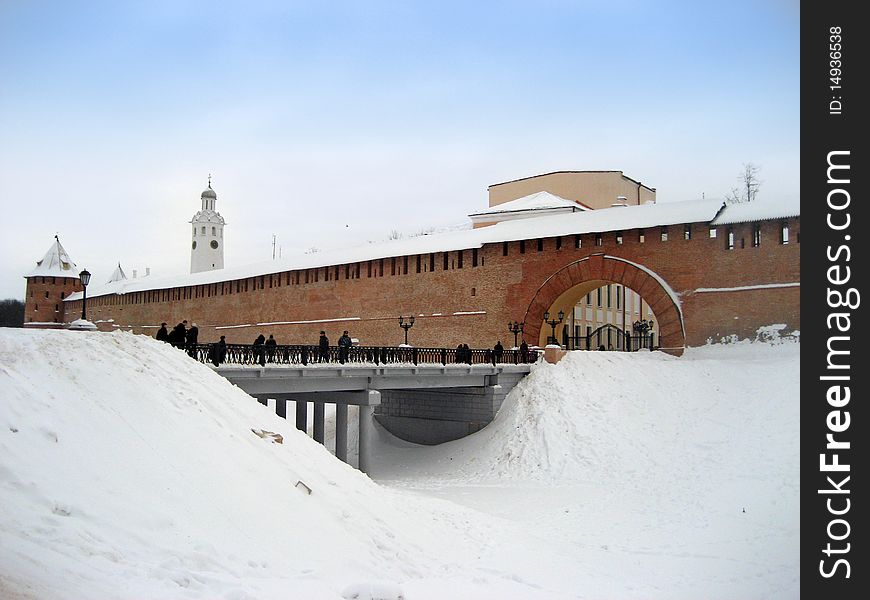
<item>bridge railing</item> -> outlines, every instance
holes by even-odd
[[[524,352],[520,350],[464,349],[370,346],[355,346],[348,348],[331,346],[323,353],[317,345],[277,345],[273,346],[238,344],[227,344],[222,347],[216,344],[198,344],[187,348],[188,354],[200,362],[216,364],[265,365],[271,364],[286,365],[333,364],[438,364],[442,365],[455,364],[529,364],[538,361],[540,351],[533,349]]]

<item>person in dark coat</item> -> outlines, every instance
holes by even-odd
[[[186,337],[187,321],[183,320],[182,322],[177,324],[170,333],[169,336],[170,343],[175,347],[182,349],[184,349]]]
[[[198,326],[194,322],[191,327],[187,330],[186,335],[186,344],[187,350],[191,357],[195,357],[196,352],[195,348],[198,342]]]
[[[352,340],[348,334],[348,330],[344,330],[343,334],[339,339],[338,343],[339,349],[339,357],[340,363],[344,363],[348,360],[349,356],[350,349],[352,345]]]
[[[502,344],[499,340],[494,347],[493,351],[495,362],[498,363],[502,362],[502,358],[504,353],[504,348]]]
[[[169,333],[167,329],[167,323],[163,322],[161,326],[156,335],[156,338],[158,341],[169,342]]]
[[[265,342],[265,348],[267,355],[268,362],[274,362],[275,355],[277,343],[272,334],[271,333],[269,337]]]
[[[319,362],[329,362],[329,342],[328,338],[325,333],[325,331],[321,331],[319,341]]]
[[[220,339],[217,345],[217,359],[219,364],[225,362],[227,354],[227,345],[225,340],[225,336],[220,336]]]
[[[520,353],[521,359],[524,364],[529,362],[529,349],[528,345],[524,339],[520,346]]]
[[[259,363],[261,366],[265,366],[265,338],[261,333],[253,343],[253,357],[254,361]]]
[[[463,344],[463,356],[464,360],[468,365],[472,364],[472,352],[468,344]]]
[[[455,360],[456,363],[463,363],[464,361],[464,352],[463,345],[459,344],[456,349]]]

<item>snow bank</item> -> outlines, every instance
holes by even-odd
[[[0,329],[0,572],[0,597],[27,590],[35,598],[340,598],[341,591],[356,580],[381,579],[399,581],[428,572],[427,564],[453,564],[429,555],[446,557],[457,551],[430,504],[422,512],[403,495],[382,490],[362,474],[337,461],[320,446],[217,375],[180,352],[145,336]],[[276,432],[284,437],[281,445],[253,434],[252,429]],[[295,486],[301,480],[313,491],[308,495]]]

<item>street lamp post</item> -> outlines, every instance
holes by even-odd
[[[558,320],[554,319],[550,320],[550,315],[549,311],[544,311],[544,321],[551,326],[552,330],[552,335],[550,341],[554,344],[558,343],[555,334],[555,326],[563,322],[564,316],[564,311],[560,310],[558,314]]]
[[[524,330],[524,323],[519,323],[515,321],[512,323],[509,322],[508,327],[508,331],[514,334],[515,341],[514,348],[518,348],[518,334]]]
[[[82,320],[86,320],[86,289],[88,285],[91,278],[91,273],[85,269],[80,272],[79,276],[83,287],[82,319]]]
[[[404,329],[404,343],[407,347],[408,343],[408,330],[414,326],[415,318],[412,314],[406,322],[402,316],[399,317],[399,323],[400,327]]]
[[[654,323],[652,319],[648,321],[643,319],[638,320],[633,323],[633,327],[634,331],[638,333],[642,340],[642,346],[646,348],[647,335],[653,328]]]

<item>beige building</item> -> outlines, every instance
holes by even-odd
[[[489,206],[493,207],[508,202],[529,196],[538,192],[548,192],[558,197],[576,202],[587,208],[597,209],[610,207],[616,204],[638,205],[656,201],[656,190],[624,175],[622,171],[558,171],[495,184],[489,186]]]

